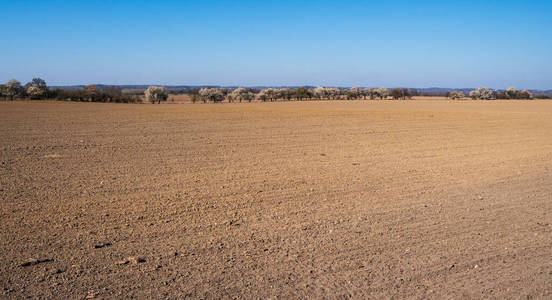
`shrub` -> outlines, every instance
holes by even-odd
[[[452,91],[449,93],[449,98],[454,100],[458,99],[466,97],[464,96],[466,95],[462,92]]]
[[[192,103],[195,103],[200,100],[199,90],[195,89],[188,91],[188,95]]]

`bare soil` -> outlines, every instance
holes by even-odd
[[[145,105],[44,102],[0,102],[0,298],[221,298],[552,298],[552,101],[333,101],[281,103]]]

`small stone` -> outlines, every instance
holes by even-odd
[[[474,267],[474,269],[477,269],[479,266],[476,264]]]
[[[107,247],[113,245],[109,242],[106,242],[102,243],[94,245],[94,248],[97,249]]]
[[[131,261],[124,259],[126,260],[122,260],[115,262],[115,265],[126,265]]]
[[[24,267],[33,265],[38,264],[38,259],[31,259],[33,258],[29,259],[22,263],[20,266]]]
[[[146,259],[142,257],[137,256],[135,257],[130,257],[127,259],[128,261],[134,263],[132,264],[136,264],[146,262]]]

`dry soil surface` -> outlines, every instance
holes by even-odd
[[[47,102],[0,102],[0,298],[185,298],[349,298],[552,298],[552,101],[415,101],[329,101],[298,103],[139,105]]]

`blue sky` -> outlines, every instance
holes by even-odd
[[[552,89],[552,1],[280,1],[1,1],[0,26],[3,30],[0,41],[0,82],[13,77],[23,82],[37,76],[44,78],[50,85],[102,83],[109,84],[226,85],[298,85],[414,87],[478,87],[504,88],[511,85],[520,88]]]

